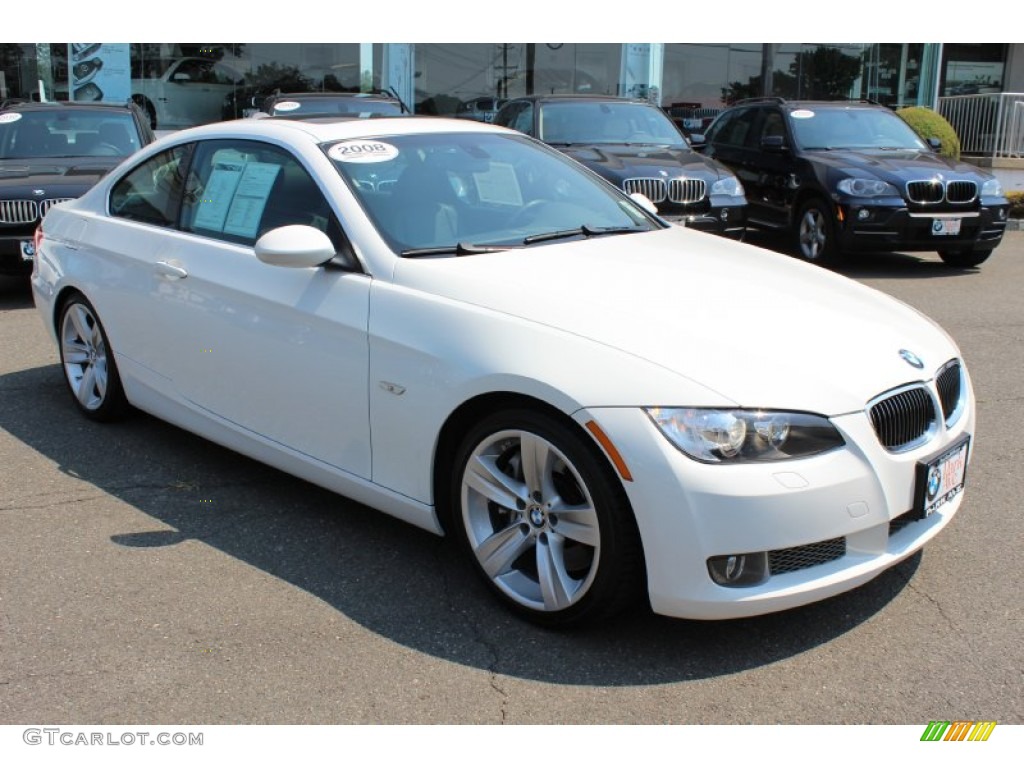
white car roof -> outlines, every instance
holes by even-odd
[[[406,117],[302,121],[293,119],[268,117],[257,120],[241,119],[205,125],[176,132],[165,137],[157,143],[161,146],[180,143],[184,140],[194,140],[218,138],[273,138],[287,142],[302,141],[304,136],[316,143],[383,135],[410,135],[436,133],[494,133],[517,134],[510,129],[489,124],[452,118],[424,116],[408,116]]]

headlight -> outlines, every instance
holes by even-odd
[[[712,195],[744,196],[744,190],[739,180],[734,176],[729,176],[718,180],[711,185],[710,193]]]
[[[862,197],[901,196],[899,192],[892,184],[876,179],[855,178],[846,178],[837,183],[837,189],[841,192],[851,196]]]
[[[842,446],[845,440],[827,418],[815,414],[774,411],[731,410],[689,408],[655,408],[644,409],[649,417],[672,444],[691,458],[707,463],[777,461],[814,455]]]
[[[984,182],[981,189],[981,196],[1003,196],[1003,193],[1000,182],[998,178],[993,178]]]

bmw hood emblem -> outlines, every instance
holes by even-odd
[[[899,352],[900,357],[911,366],[918,369],[922,369],[924,365],[923,361],[914,353],[906,349],[901,349]]]

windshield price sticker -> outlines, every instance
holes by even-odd
[[[281,112],[285,112],[297,110],[301,107],[301,103],[294,101],[284,101],[274,105],[274,110]]]
[[[803,109],[798,109],[790,113],[792,118],[799,119],[806,119],[814,117],[815,113],[811,110]]]
[[[399,152],[397,148],[392,145],[382,142],[363,140],[351,140],[336,144],[329,149],[328,155],[332,160],[349,163],[377,163],[389,161],[398,157]]]
[[[0,115],[0,124],[12,123],[22,118],[22,114],[14,112]]]

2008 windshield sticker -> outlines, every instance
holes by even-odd
[[[22,115],[19,113],[13,112],[15,113],[7,113],[0,116],[0,124],[11,123],[21,119]]]
[[[301,107],[301,103],[294,101],[283,101],[274,105],[274,109],[277,111],[293,111]]]
[[[332,160],[349,163],[375,163],[384,162],[395,159],[400,151],[392,145],[383,142],[362,140],[349,140],[334,145],[328,150],[328,155]]]
[[[798,119],[806,119],[814,117],[815,113],[811,110],[803,109],[798,109],[791,112],[791,117]]]

